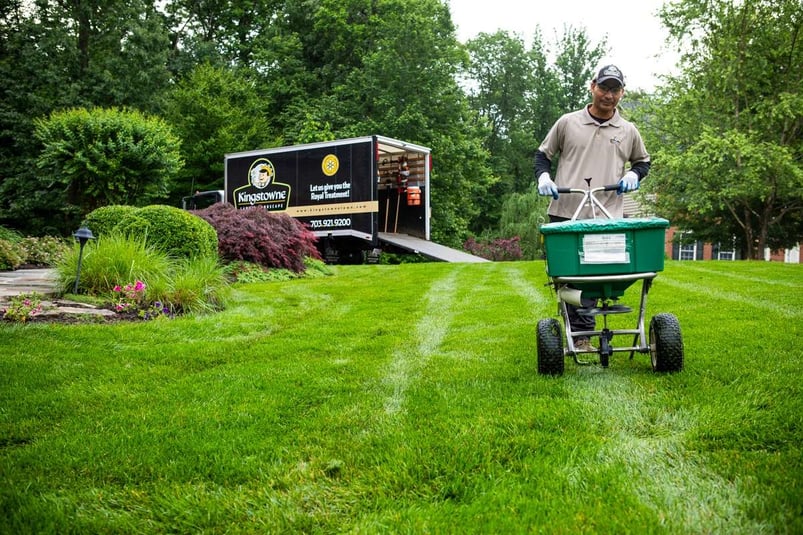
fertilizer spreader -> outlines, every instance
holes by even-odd
[[[664,241],[669,222],[661,218],[613,218],[595,196],[596,192],[617,190],[617,185],[593,187],[586,189],[559,188],[558,192],[564,194],[582,194],[582,198],[571,220],[545,224],[540,227],[546,254],[546,270],[558,301],[558,312],[563,321],[564,333],[557,318],[540,319],[536,331],[538,370],[540,374],[563,375],[565,358],[570,355],[578,365],[593,364],[588,360],[583,360],[580,355],[597,353],[600,366],[608,367],[612,353],[629,351],[631,360],[636,353],[650,354],[653,370],[657,372],[674,372],[682,369],[684,360],[683,342],[678,320],[673,314],[660,313],[652,317],[648,335],[645,329],[646,302],[649,290],[658,273],[664,269]],[[641,297],[635,329],[610,329],[608,315],[631,313],[633,309],[618,302],[628,288],[641,280]],[[569,318],[569,306],[576,307],[577,315],[602,317],[602,329],[573,331]],[[575,338],[598,340],[598,347],[583,349],[576,347]],[[619,335],[632,336],[632,344],[614,347],[612,340]],[[593,219],[576,219],[585,206],[593,213]]]

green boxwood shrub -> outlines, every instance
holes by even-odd
[[[127,205],[108,205],[96,209],[91,212],[84,218],[83,225],[90,229],[95,237],[106,235],[113,231],[114,227],[127,216],[136,212],[138,208]]]
[[[205,220],[188,212],[175,207],[164,205],[149,205],[135,210],[122,218],[113,229],[125,235],[136,236],[144,236],[148,244],[172,256],[188,258],[199,256],[217,256],[218,250],[218,238],[215,229]]]

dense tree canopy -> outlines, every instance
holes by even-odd
[[[30,3],[5,3],[0,10],[0,75],[4,97],[0,104],[0,154],[6,163],[0,186],[0,221],[36,234],[43,229],[70,232],[54,215],[46,195],[32,191],[39,176],[36,163],[45,147],[34,135],[34,123],[55,111],[80,107],[125,107],[162,116],[180,139],[184,167],[169,187],[171,203],[195,189],[221,187],[223,155],[228,152],[377,133],[432,147],[436,165],[432,173],[433,238],[456,246],[470,231],[495,225],[503,197],[512,191],[525,190],[531,179],[531,153],[539,135],[536,121],[554,120],[566,98],[553,94],[573,73],[548,66],[539,41],[530,52],[519,46],[503,57],[478,56],[473,59],[476,69],[467,71],[470,56],[457,40],[447,3],[441,0],[257,0],[222,2],[104,0],[96,3],[38,1]],[[503,111],[504,129],[489,132],[488,123],[477,118],[478,99],[471,102],[457,81],[462,72],[483,72],[485,62],[490,76],[507,77],[489,83],[508,84],[516,103]],[[589,70],[595,58],[576,53],[585,43],[579,42],[557,56],[577,57]],[[519,65],[513,79],[498,68],[504,62]],[[551,117],[542,116],[547,100]]]
[[[214,67],[207,63],[199,65],[179,81],[166,99],[164,115],[181,141],[185,165],[171,185],[171,203],[178,206],[181,198],[194,192],[223,188],[223,155],[232,152],[251,150],[279,144],[279,137],[270,119],[263,111],[270,103],[269,96],[263,95],[259,89],[256,77],[246,69],[237,70]]]
[[[105,0],[101,2],[83,2],[76,0],[57,2],[41,0],[34,2],[2,2],[0,12],[0,158],[4,163],[0,176],[0,221],[33,234],[72,231],[52,212],[54,203],[45,192],[33,188],[39,177],[36,161],[43,146],[34,136],[34,122],[58,110],[82,107],[128,107],[145,112],[155,111],[170,82],[168,67],[168,35],[161,16],[149,2],[140,0]]]
[[[693,231],[698,239],[729,244],[735,235],[745,258],[763,258],[764,248],[790,247],[799,241],[803,232],[803,95],[803,5],[797,0],[734,2],[719,0],[685,0],[665,6],[661,17],[673,36],[685,46],[682,75],[668,83],[645,113],[655,165],[653,185],[659,210],[676,224]]]

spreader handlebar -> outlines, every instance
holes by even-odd
[[[594,193],[600,191],[618,191],[619,187],[619,184],[608,184],[610,185],[600,186],[588,189],[576,188],[564,188],[558,187],[557,189],[558,193],[573,193],[586,194],[587,192]]]
[[[614,219],[610,213],[596,197],[595,193],[602,191],[619,191],[620,184],[610,184],[604,186],[590,187],[586,189],[578,188],[558,188],[556,192],[561,193],[583,194],[583,196],[578,205],[576,210],[571,218],[572,221],[576,220],[580,214],[584,206],[590,207],[593,219],[597,217],[597,209],[609,219]],[[554,196],[557,198],[557,194]]]

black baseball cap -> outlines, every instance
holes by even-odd
[[[619,68],[614,65],[606,65],[600,69],[594,81],[598,84],[608,81],[615,81],[619,86],[625,87],[624,76]]]

